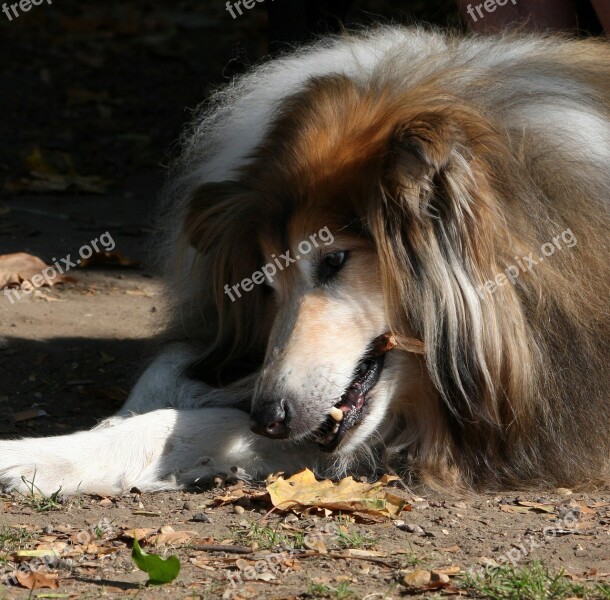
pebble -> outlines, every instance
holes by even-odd
[[[404,521],[395,521],[395,525],[400,529],[406,530],[411,533],[415,533],[419,535],[426,535],[422,527],[418,525],[411,523],[404,523]]]
[[[233,508],[234,513],[238,515],[242,515],[245,513],[245,509],[241,506],[237,505],[236,504]]]
[[[195,510],[196,508],[196,504],[194,501],[190,500],[184,502],[183,509],[190,511]]]
[[[575,548],[574,555],[577,557],[582,557],[586,556],[587,552],[586,551],[582,545],[578,544]]]
[[[196,513],[191,519],[191,521],[195,522],[210,523],[212,522],[210,517],[204,513]]]
[[[563,496],[571,496],[573,493],[573,491],[567,488],[558,488],[556,491],[557,494]]]
[[[452,506],[453,508],[465,510],[468,509],[468,505],[464,502],[463,501],[459,501],[452,504]]]

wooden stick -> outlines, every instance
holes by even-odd
[[[425,346],[423,342],[415,338],[408,337],[388,332],[380,336],[374,340],[374,350],[375,356],[379,356],[388,352],[395,348],[406,351],[418,354],[425,354]]]
[[[194,545],[189,547],[189,549],[192,550],[210,552],[223,552],[237,554],[252,554],[252,549],[247,547],[232,546],[226,545]]]

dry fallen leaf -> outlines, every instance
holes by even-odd
[[[380,551],[368,550],[353,548],[347,549],[347,554],[351,556],[359,557],[363,558],[368,557],[376,557],[380,558],[387,557],[386,553]]]
[[[0,289],[9,286],[19,286],[25,281],[31,282],[35,278],[34,284],[38,287],[42,286],[53,285],[62,281],[62,277],[55,271],[46,279],[42,274],[43,270],[52,268],[38,257],[25,253],[14,253],[16,254],[0,255]],[[51,275],[58,275],[52,279]]]
[[[35,572],[23,573],[17,570],[16,578],[20,585],[25,588],[31,590],[46,588],[51,589],[58,589],[59,585],[56,576],[46,574],[39,572],[33,573]]]
[[[403,580],[404,585],[415,588],[421,588],[429,585],[431,581],[431,575],[430,571],[424,570],[418,570],[411,572],[404,575]]]
[[[556,508],[554,504],[548,503],[544,503],[528,501],[520,501],[517,503],[521,506],[529,507],[533,511],[537,512],[554,513]]]
[[[172,531],[170,532],[162,533],[150,537],[145,540],[146,545],[153,545],[156,547],[167,545],[182,545],[187,543],[197,536],[197,532],[193,531]]]
[[[527,501],[519,501],[517,505],[506,505],[504,504],[500,505],[500,510],[504,512],[521,514],[525,514],[534,512],[549,513],[555,513],[555,505],[551,504],[545,504]]]
[[[440,569],[436,569],[433,573],[443,574],[448,576],[451,577],[458,575],[461,571],[460,567],[455,565],[453,565],[448,567]]]
[[[294,510],[300,512],[313,507],[326,510],[347,512],[356,511],[381,515],[394,518],[406,507],[406,501],[397,495],[389,492],[385,489],[388,483],[397,478],[385,475],[380,481],[371,484],[355,481],[352,477],[348,477],[335,484],[329,480],[317,481],[312,471],[306,469],[285,480],[281,475],[274,481],[267,483],[267,490],[275,507],[282,511]]]
[[[145,539],[149,535],[155,532],[155,529],[147,528],[136,528],[134,529],[130,529],[123,532],[122,536],[131,540],[136,539],[136,538],[141,541]]]
[[[450,583],[449,575],[441,570],[430,571],[422,570],[417,570],[406,574],[403,576],[403,584],[413,591],[425,591],[448,587]]]

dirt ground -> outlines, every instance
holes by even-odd
[[[156,347],[154,339],[163,327],[161,283],[149,259],[156,206],[169,151],[184,122],[212,84],[225,80],[265,53],[264,12],[257,9],[235,24],[225,14],[223,2],[65,2],[60,6],[43,4],[10,23],[0,17],[0,186],[0,253],[29,252],[50,263],[109,231],[126,264],[111,269],[109,265],[74,270],[65,285],[42,289],[13,303],[0,294],[0,437],[41,436],[89,428],[118,409]],[[43,563],[42,556],[56,550],[61,560],[41,567],[42,581],[51,587],[32,591],[21,585],[0,585],[0,598],[355,598],[438,597],[453,596],[521,598],[527,593],[470,584],[464,573],[505,562],[520,568],[539,562],[553,574],[563,568],[573,586],[583,585],[590,597],[610,598],[610,492],[585,495],[566,490],[537,494],[508,493],[458,498],[438,494],[422,497],[397,487],[411,509],[392,519],[368,522],[337,514],[278,514],[258,488],[220,481],[212,490],[152,494],[131,493],[120,498],[80,497],[65,500],[0,494],[0,579],[9,578],[21,564],[26,575]],[[130,559],[134,528],[146,551],[179,557],[183,568],[177,580],[167,586],[145,587],[146,576]],[[420,2],[411,16],[439,15],[438,2]],[[550,595],[540,592],[539,598],[581,595],[575,587]]]

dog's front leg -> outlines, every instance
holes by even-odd
[[[188,376],[188,369],[200,356],[201,350],[187,343],[175,343],[165,348],[143,373],[134,387],[128,399],[116,416],[128,416],[132,414],[141,414],[163,408],[189,409],[207,406],[234,406],[247,404],[254,383],[247,381],[222,389],[214,388]],[[116,424],[116,417],[110,421]]]
[[[87,493],[119,494],[134,488],[144,491],[175,489],[203,479],[209,479],[218,474],[236,472],[244,478],[258,479],[276,470],[294,471],[304,466],[315,467],[319,456],[316,447],[269,440],[249,432],[249,414],[234,408],[208,408],[191,410],[158,410],[124,419],[113,426],[59,437],[8,441],[0,439],[0,487],[27,492],[33,489],[49,495],[61,488],[64,494]]]

